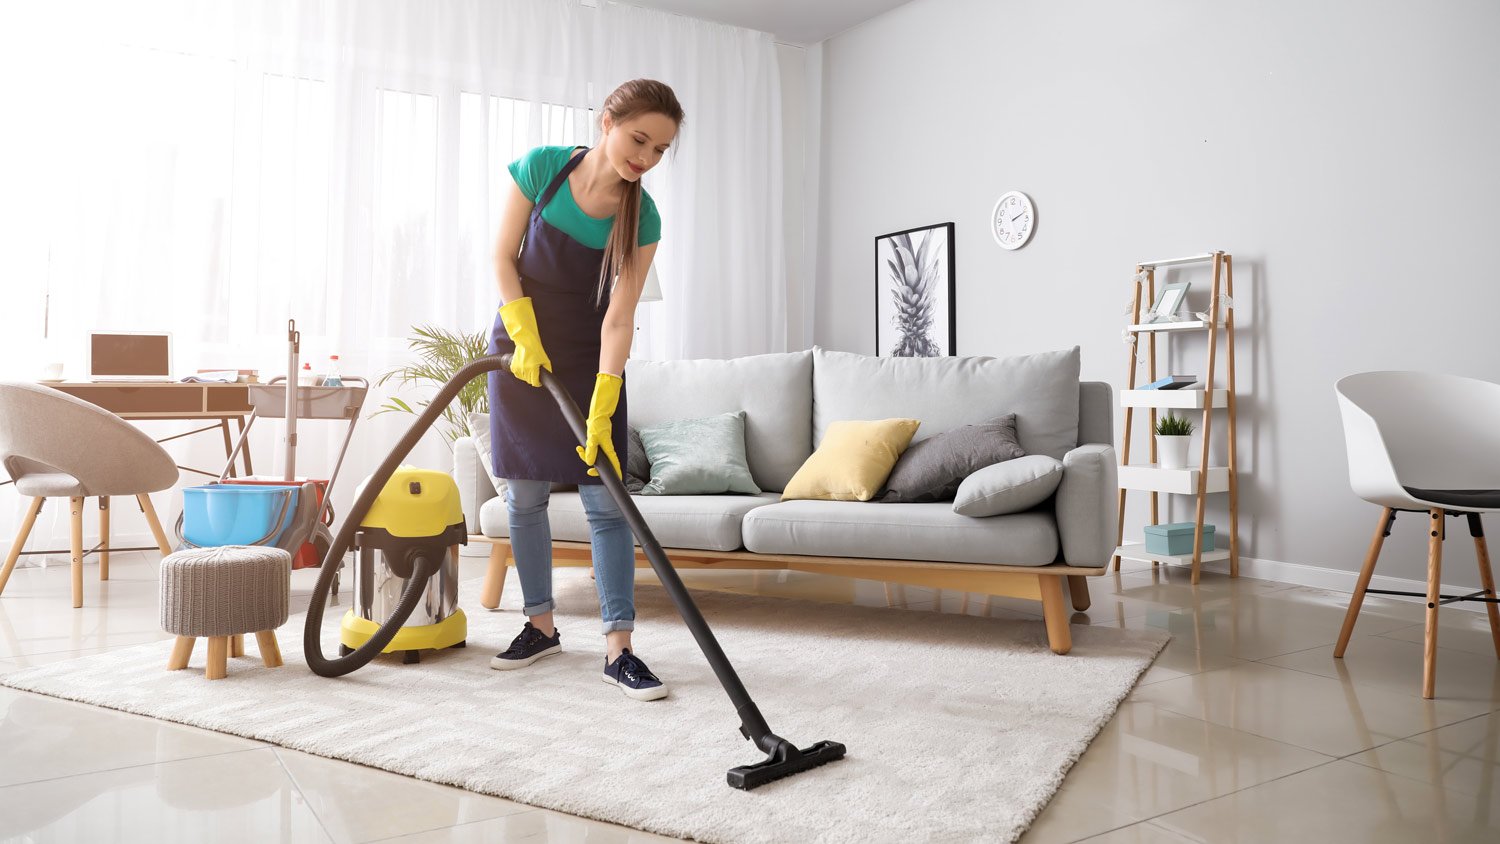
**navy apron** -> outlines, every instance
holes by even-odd
[[[552,374],[558,378],[586,416],[599,369],[601,327],[611,297],[608,289],[597,308],[593,301],[605,250],[587,247],[543,219],[541,213],[588,150],[581,152],[573,156],[546,188],[532,210],[518,263],[522,294],[532,298],[541,344],[552,364]],[[587,476],[588,467],[575,452],[578,443],[550,392],[545,387],[532,387],[504,369],[487,373],[493,475],[505,479],[524,479],[569,484],[602,484],[601,478]],[[627,452],[628,432],[626,395],[624,384],[613,419],[612,442],[622,465]],[[497,311],[491,330],[488,350],[490,355],[510,353],[516,350]],[[607,465],[608,459],[601,449],[597,463]]]

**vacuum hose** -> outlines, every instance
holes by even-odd
[[[366,483],[325,555],[313,592],[304,630],[304,656],[309,667],[319,676],[336,677],[350,673],[367,664],[389,644],[419,603],[430,577],[440,569],[444,557],[430,558],[426,554],[415,556],[413,571],[392,614],[368,640],[348,655],[331,659],[324,656],[321,649],[321,628],[330,588],[358,529],[387,482],[415,446],[463,388],[475,378],[494,370],[509,369],[512,355],[506,354],[483,357],[465,366],[443,386]]]

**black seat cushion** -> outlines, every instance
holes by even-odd
[[[1403,487],[1406,491],[1414,497],[1424,501],[1464,508],[1477,509],[1500,509],[1500,489],[1470,490],[1440,490]]]

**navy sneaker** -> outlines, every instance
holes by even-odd
[[[662,698],[667,695],[667,688],[650,670],[642,660],[626,648],[613,663],[606,663],[602,681],[618,686],[624,694],[634,699],[648,701]]]
[[[513,641],[507,650],[492,658],[490,667],[499,670],[507,670],[525,667],[544,657],[561,652],[560,631],[554,629],[554,636],[548,637],[528,621],[521,632]]]

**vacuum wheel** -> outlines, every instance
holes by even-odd
[[[420,662],[420,651],[416,650],[407,650],[402,652],[402,663],[407,665],[412,664],[416,664]]]
[[[340,657],[344,657],[349,655],[349,654],[353,653],[354,649],[340,643],[339,650]]]

